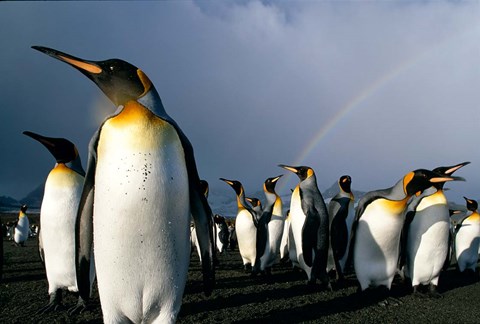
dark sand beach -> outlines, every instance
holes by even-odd
[[[480,323],[480,283],[465,282],[452,265],[440,278],[440,290],[443,296],[439,299],[415,296],[409,293],[403,286],[399,278],[395,279],[391,292],[386,304],[357,293],[357,282],[354,275],[347,276],[347,287],[335,288],[333,292],[307,288],[305,275],[299,271],[293,271],[288,264],[278,264],[273,269],[270,281],[261,276],[252,278],[243,271],[238,250],[219,255],[220,264],[217,269],[217,282],[215,292],[208,298],[202,294],[200,265],[197,255],[193,253],[182,307],[178,319],[178,323],[223,323],[242,322],[291,323],[304,322],[327,323]],[[34,313],[48,302],[47,282],[44,270],[38,256],[36,238],[27,240],[26,247],[14,247],[10,241],[4,240],[5,260],[3,272],[3,279],[0,284],[0,323],[102,323],[102,317],[97,290],[95,289],[90,311],[70,317],[66,309],[76,304],[76,296],[65,292],[63,302],[66,310],[40,315]]]

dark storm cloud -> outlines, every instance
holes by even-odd
[[[43,180],[55,161],[43,147],[20,133],[28,129],[50,136],[67,137],[78,145],[85,166],[88,140],[100,123],[114,108],[88,79],[70,67],[30,49],[31,44],[49,46],[86,59],[99,60],[116,57],[129,61],[144,70],[154,83],[169,114],[177,121],[193,143],[200,172],[214,187],[224,189],[217,177],[235,178],[245,183],[248,192],[259,190],[264,179],[283,172],[275,165],[294,163],[318,132],[341,111],[357,98],[361,98],[301,162],[315,168],[321,187],[327,187],[341,175],[347,173],[352,174],[354,187],[366,190],[390,186],[411,168],[429,168],[469,160],[473,163],[460,172],[469,182],[452,186],[451,194],[477,196],[479,153],[475,146],[480,117],[478,105],[480,23],[476,14],[480,4],[472,2],[456,4],[447,2],[421,3],[293,2],[183,2],[80,2],[0,3],[0,36],[2,40],[0,85],[2,102],[0,193],[20,198]],[[297,182],[292,176],[283,186],[285,191]]]

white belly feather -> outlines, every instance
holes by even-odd
[[[67,288],[72,291],[77,291],[75,267],[75,222],[83,185],[84,177],[60,164],[50,172],[45,185],[45,194],[42,202],[40,224],[45,260],[46,273],[49,285],[49,294],[60,288]]]
[[[189,225],[190,215],[188,178],[182,145],[174,128],[169,124],[156,120],[152,122],[141,117],[135,124],[111,125],[107,122],[102,129],[98,145],[98,157],[95,181],[94,216],[94,248],[99,290],[104,315],[110,320],[121,320],[125,315],[134,322],[149,321],[156,318],[162,321],[173,321],[180,307],[189,263]]]
[[[257,230],[253,222],[251,214],[245,209],[241,209],[237,215],[235,223],[235,228],[237,236],[238,245],[239,249],[244,265],[249,263],[253,266],[255,265],[256,253],[256,232]]]
[[[354,265],[356,274],[362,289],[383,285],[389,289],[396,271],[399,253],[399,246],[401,230],[404,222],[404,217],[398,213],[389,211],[375,201],[369,204],[359,220],[356,232],[354,251]]]

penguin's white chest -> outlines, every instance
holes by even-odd
[[[188,176],[183,148],[177,133],[173,126],[142,109],[130,109],[109,120],[102,127],[98,141],[94,204],[94,248],[98,279],[99,291],[104,312],[119,309],[131,318],[141,321],[145,312],[152,311],[152,307],[162,309],[165,302],[174,309],[179,307],[185,284],[189,260],[189,224],[190,216]]]
[[[15,230],[14,239],[16,243],[21,243],[25,242],[28,238],[29,230],[29,221],[27,216],[26,215],[24,216],[19,218],[18,222],[15,228]]]
[[[363,290],[370,286],[386,285],[389,289],[396,269],[399,253],[399,246],[401,230],[404,222],[404,217],[403,212],[405,208],[406,201],[391,201],[384,199],[378,199],[367,206],[358,223],[356,234],[354,250],[354,264],[356,273]]]
[[[305,222],[306,216],[303,211],[301,204],[301,200],[299,187],[297,186],[292,194],[292,197],[290,205],[290,224],[292,236],[294,242],[296,257],[300,267],[306,272],[308,278],[310,279],[311,269],[308,265],[306,265],[303,257],[302,240],[302,234],[303,226]]]
[[[306,217],[302,209],[301,205],[301,201],[298,186],[294,191],[292,195],[291,203],[290,208],[290,224],[294,239],[296,247],[297,255],[302,254],[302,229],[305,222]]]
[[[449,214],[446,199],[442,193],[443,199],[439,199],[434,195],[424,198],[417,208],[416,213],[409,227],[407,239],[406,252],[406,273],[408,277],[412,279],[412,285],[427,284],[431,282],[437,285],[438,281],[438,277],[445,261],[448,251],[449,227]]]
[[[253,267],[255,263],[256,253],[256,228],[253,222],[252,215],[246,209],[242,209],[238,212],[235,223],[235,227],[239,249],[244,264],[250,263]]]
[[[84,177],[75,172],[62,164],[58,164],[50,173],[45,184],[45,190],[41,208],[41,216],[40,220],[47,278],[49,283],[49,294],[57,289],[66,287],[70,290],[77,290],[75,267],[75,222],[83,186]]]
[[[477,213],[471,215],[463,221],[461,226],[456,235],[455,240],[456,257],[457,259],[459,269],[462,273],[466,269],[471,269],[475,271],[478,260],[478,254],[480,243],[480,215]]]

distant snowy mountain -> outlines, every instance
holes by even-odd
[[[0,211],[7,211],[16,210],[20,207],[20,203],[15,199],[11,197],[5,196],[0,196]]]
[[[42,184],[30,192],[27,196],[19,200],[17,200],[11,197],[3,196],[0,197],[0,211],[6,212],[17,211],[21,205],[25,204],[29,206],[29,211],[36,211],[40,208],[43,197],[44,188],[44,184]]]
[[[23,204],[27,204],[31,208],[40,208],[43,197],[45,184],[43,183],[38,186],[25,197],[19,201]]]
[[[214,214],[219,214],[233,219],[237,213],[237,205],[235,192],[227,186],[223,187],[220,186],[210,189],[208,201]],[[8,211],[17,210],[23,204],[27,204],[30,209],[39,209],[43,198],[44,188],[44,183],[42,183],[33,190],[25,197],[20,200],[5,196],[0,196],[0,211]],[[334,182],[332,185],[322,192],[322,194],[327,204],[339,191],[338,183]],[[281,195],[285,212],[289,209],[291,196],[291,192]],[[257,198],[261,200],[264,205],[265,201],[264,191],[257,191],[252,194],[247,192],[247,196]],[[458,205],[453,202],[450,202],[450,209],[466,210],[464,204]],[[354,190],[353,191],[356,203],[365,193],[365,192]]]

